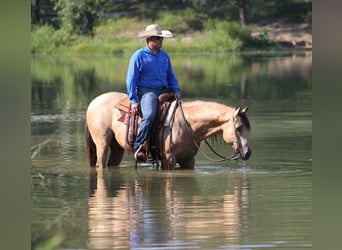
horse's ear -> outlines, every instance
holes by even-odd
[[[238,115],[241,111],[241,108],[239,107],[237,108],[236,108],[234,113],[234,117]]]
[[[248,109],[248,107],[244,107],[246,108],[243,108],[241,112],[243,113],[247,113]]]

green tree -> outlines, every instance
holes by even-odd
[[[244,27],[247,23],[247,4],[248,0],[184,0],[184,2],[189,3],[191,3],[194,7],[210,9],[219,9],[224,7],[228,7],[237,6],[239,11],[239,15],[242,27],[243,25]]]
[[[71,34],[86,35],[93,35],[93,29],[101,14],[105,8],[110,2],[110,0],[54,0],[56,4],[55,5],[55,10],[57,11],[59,20],[61,24],[61,28]]]
[[[52,25],[56,28],[58,26],[54,19],[56,18],[57,14],[54,10],[54,5],[53,0],[31,0],[31,25],[41,25],[48,24]]]

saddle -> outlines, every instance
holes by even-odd
[[[172,105],[173,109],[170,113],[168,112],[172,103],[176,103],[175,98],[173,93],[162,93],[158,98],[158,109],[156,119],[150,133],[147,141],[143,145],[144,149],[148,156],[152,157],[156,161],[160,159],[159,150],[159,145],[158,137],[160,129],[165,126],[169,126],[171,120],[174,114],[175,109],[174,105],[176,104]],[[116,108],[123,112],[123,115],[117,120],[123,122],[127,126],[126,139],[126,143],[133,149],[133,144],[137,135],[138,129],[138,122],[141,117],[142,119],[142,113],[138,112],[134,114],[131,111],[130,106],[131,106],[129,98],[125,96],[120,102],[115,105],[115,109]]]

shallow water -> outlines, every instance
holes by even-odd
[[[142,249],[198,249],[244,249],[276,247],[291,248],[311,247],[312,195],[311,170],[297,168],[290,170],[257,168],[246,165],[232,168],[220,166],[198,166],[195,171],[177,171],[165,172],[143,167],[135,171],[133,167],[123,167],[105,170],[101,172],[81,169],[72,171],[40,171],[32,176],[34,199],[32,228],[33,237],[52,237],[55,232],[62,232],[64,238],[62,245],[65,249]]]
[[[32,164],[32,234],[32,250],[48,242],[56,249],[268,249],[289,249],[312,248],[312,156],[311,65],[298,56],[297,60],[293,56],[282,58],[253,58],[244,65],[255,71],[247,80],[246,96],[236,95],[242,88],[239,82],[236,91],[233,79],[228,84],[216,82],[209,77],[216,85],[212,89],[226,88],[232,91],[216,99],[204,90],[209,83],[201,83],[201,99],[217,100],[233,105],[243,104],[249,106],[248,116],[252,127],[250,141],[253,153],[249,161],[231,161],[224,163],[211,162],[201,155],[197,154],[195,170],[160,171],[147,164],[143,164],[135,171],[133,164],[133,156],[127,153],[119,167],[110,168],[98,172],[88,167],[85,154],[84,117],[86,106],[99,90],[109,91],[96,72],[90,77],[83,71],[77,70],[67,78],[63,66],[56,66],[61,59],[49,58],[53,63],[45,70],[58,76],[47,79],[45,74],[34,74],[32,85],[32,146],[31,150]],[[222,154],[231,154],[230,147],[220,142],[214,142],[214,148]],[[185,88],[184,99],[196,99],[198,89],[191,92]],[[44,65],[44,58],[33,62],[33,68]],[[69,69],[76,65],[67,58],[62,58]],[[85,77],[91,89],[92,97],[84,88]],[[177,70],[181,82],[185,82],[182,69]],[[268,70],[256,70],[257,65],[268,65]],[[201,150],[212,157],[207,147],[203,143]],[[206,59],[193,58],[193,66]],[[96,63],[90,65],[98,72]],[[288,65],[288,60],[292,61],[293,69]],[[214,76],[220,74],[204,71]],[[284,83],[294,81],[285,87]],[[278,80],[273,75],[280,75]]]

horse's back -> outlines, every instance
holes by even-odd
[[[108,92],[98,96],[91,101],[87,108],[86,117],[87,125],[92,132],[94,132],[94,126],[97,130],[101,128],[106,129],[110,128],[112,124],[114,112],[114,107],[119,101],[127,96],[126,94],[117,92]]]
[[[122,99],[126,97],[127,97],[127,95],[123,93],[115,92],[109,92],[102,94],[93,99],[88,106],[88,110],[95,108],[96,109],[100,107],[103,108],[111,108]]]

